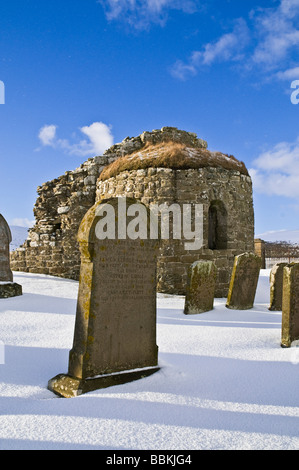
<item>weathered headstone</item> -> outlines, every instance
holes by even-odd
[[[130,207],[138,201],[124,198],[115,198],[95,204],[87,213],[83,219],[78,234],[81,256],[81,269],[73,347],[70,352],[68,374],[62,374],[51,379],[48,385],[49,389],[64,397],[71,397],[93,390],[141,378],[158,370],[158,348],[156,344],[156,265],[159,245],[157,240],[135,238],[128,238],[129,224],[124,214],[120,213],[119,204],[120,200]],[[99,239],[99,224],[103,225],[103,218],[98,214],[102,211],[109,215],[112,206],[115,212],[116,225],[120,223],[113,238],[114,228],[107,221],[107,233],[111,238]],[[141,203],[137,204],[149,215],[149,210]],[[146,228],[149,236],[149,224]]]
[[[22,295],[22,287],[18,284],[13,282],[13,274],[10,268],[10,253],[9,246],[11,242],[12,238],[10,229],[4,217],[0,213],[0,298],[7,298]]]
[[[274,265],[270,273],[270,303],[269,310],[274,311],[282,311],[282,304],[283,282],[283,271],[285,266],[287,266],[287,263],[279,263]]]
[[[215,288],[216,282],[217,269],[215,265],[212,261],[195,261],[190,267],[188,272],[187,287],[186,292],[184,313],[187,315],[190,314],[198,314],[213,310]]]
[[[282,321],[281,344],[282,347],[290,347],[292,342],[299,339],[299,263],[291,263],[283,268],[283,287],[282,310]]]
[[[226,306],[227,308],[241,310],[251,309],[253,306],[258,282],[261,264],[261,258],[253,253],[244,253],[235,257],[228,294]]]

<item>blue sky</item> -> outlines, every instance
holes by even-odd
[[[5,104],[0,104],[1,212],[11,225],[31,225],[34,219],[32,210],[37,197],[36,188],[43,183],[77,167],[88,158],[100,154],[113,143],[120,142],[126,137],[166,126],[173,126],[196,133],[208,142],[210,149],[228,153],[245,162],[253,178],[256,227],[256,235],[273,230],[299,230],[299,107],[296,103],[299,75],[299,0],[210,0],[206,1],[196,0],[54,0],[50,2],[34,0],[0,0],[0,80],[5,84]]]

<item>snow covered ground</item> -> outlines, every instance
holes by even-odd
[[[92,392],[73,399],[60,399],[46,389],[48,380],[59,373],[67,372],[68,354],[72,346],[78,282],[34,274],[14,273],[14,281],[22,284],[24,296],[0,300],[0,335],[5,355],[0,366],[0,449],[103,449],[116,450],[272,449],[299,449],[299,348],[281,349],[280,344],[281,312],[269,312],[269,271],[262,270],[254,308],[247,311],[233,311],[225,308],[225,299],[215,299],[215,310],[201,315],[188,317],[183,314],[184,297],[158,295],[158,312],[157,339],[161,370],[153,376],[128,384]]]

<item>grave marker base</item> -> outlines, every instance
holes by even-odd
[[[22,286],[14,282],[1,282],[0,285],[0,299],[4,299],[22,295]]]
[[[83,379],[76,378],[66,374],[60,374],[53,378],[48,383],[48,389],[57,395],[63,398],[73,398],[86,393],[97,390],[127,383],[147,377],[160,370],[160,367],[156,366],[156,367],[127,371]]]

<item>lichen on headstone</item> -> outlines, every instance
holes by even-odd
[[[184,312],[186,315],[191,314],[200,314],[209,311],[213,309],[217,269],[215,265],[212,261],[196,261],[189,268]]]

